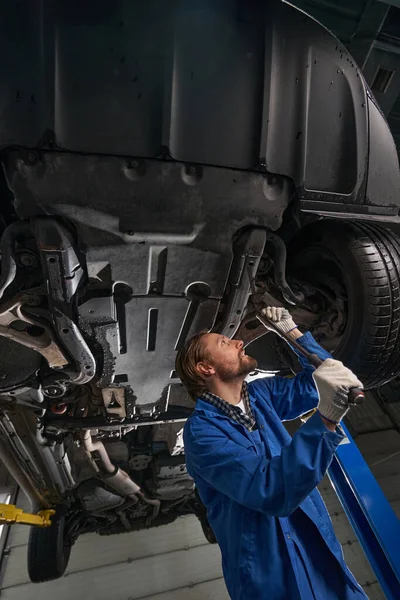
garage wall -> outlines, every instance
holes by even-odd
[[[73,549],[66,575],[57,581],[34,585],[29,582],[26,565],[27,545],[29,528],[21,525],[10,527],[2,569],[1,600],[30,600],[40,593],[40,600],[64,600],[90,598],[98,600],[137,600],[145,598],[151,600],[229,600],[222,577],[220,552],[219,548],[206,542],[198,521],[193,515],[179,519],[171,525],[143,531],[103,537],[96,534],[87,534],[78,539]],[[27,507],[26,499],[20,494],[16,504],[22,508]]]
[[[29,528],[22,525],[10,526],[2,565],[0,591],[2,600],[29,600],[40,592],[40,600],[64,600],[90,598],[98,600],[140,600],[229,600],[222,577],[220,552],[217,547],[206,542],[197,519],[188,515],[170,525],[145,531],[102,537],[95,534],[88,534],[79,538],[73,549],[66,574],[59,580],[35,586],[29,582],[26,565],[27,545]],[[342,545],[347,564],[371,600],[386,600],[383,593],[329,481],[326,477],[319,487]],[[20,493],[16,503],[19,507],[28,508],[25,497]]]
[[[358,440],[358,445],[371,470],[378,482],[381,488],[396,514],[399,519],[400,517],[400,435],[396,430],[389,431],[377,432],[361,435]]]
[[[367,391],[364,404],[351,411],[346,420],[354,439],[364,458],[396,514],[400,519],[400,402],[389,404],[382,401],[376,391]]]

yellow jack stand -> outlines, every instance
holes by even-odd
[[[19,508],[14,505],[8,504],[0,504],[0,523],[17,523],[42,527],[47,527],[51,525],[50,517],[56,513],[52,509],[39,511],[37,514],[28,513]]]

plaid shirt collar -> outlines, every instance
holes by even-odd
[[[205,392],[201,398],[218,408],[226,415],[238,423],[245,426],[249,431],[253,431],[255,429],[256,423],[250,402],[247,383],[243,382],[241,398],[245,407],[246,413],[245,413],[237,406],[227,403],[226,401],[210,392]]]

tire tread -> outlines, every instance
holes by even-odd
[[[295,264],[297,253],[311,244],[314,248],[325,247],[333,254],[337,250],[345,264],[343,247],[348,252],[354,274],[357,265],[357,281],[362,282],[362,304],[357,310],[363,310],[363,316],[356,319],[359,329],[354,351],[352,355],[349,348],[342,348],[337,358],[344,356],[348,366],[353,369],[367,388],[380,386],[394,378],[400,371],[400,240],[394,233],[382,226],[363,221],[347,222],[327,218],[306,226],[294,240],[292,256]]]

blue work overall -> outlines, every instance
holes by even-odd
[[[316,487],[325,475],[337,447],[343,438],[342,433],[328,431],[317,412],[291,438],[281,422],[295,418],[316,407],[318,396],[312,376],[313,368],[299,355],[304,370],[292,379],[276,377],[255,380],[247,386],[257,426],[253,432],[224,414],[221,410],[203,399],[198,399],[192,416],[188,419],[184,433],[185,450],[188,471],[194,479],[201,498],[207,509],[208,519],[221,548],[224,578],[232,600],[361,600],[367,597],[344,562],[341,546],[334,533],[331,521],[323,501]],[[297,340],[307,349],[324,359],[331,356],[316,343],[308,332]]]

